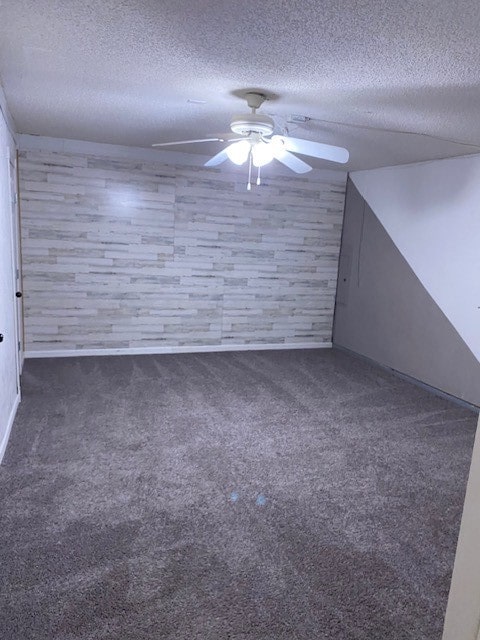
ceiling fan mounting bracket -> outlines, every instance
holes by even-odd
[[[254,110],[258,109],[268,99],[266,95],[261,93],[253,92],[248,92],[245,94],[245,98],[249,107]]]

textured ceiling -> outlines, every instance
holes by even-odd
[[[261,109],[276,116],[281,126],[290,114],[302,114],[313,118],[305,124],[290,126],[291,135],[348,147],[352,156],[348,169],[360,169],[480,152],[480,48],[480,6],[477,0],[321,0],[240,0],[0,0],[0,77],[18,132],[146,147],[153,142],[199,137],[227,130],[232,113],[246,111],[236,92],[254,87],[276,96]],[[182,147],[182,151],[216,153],[222,146],[211,144]],[[391,129],[431,135],[479,146],[467,146],[409,133],[391,133]],[[333,168],[334,164],[318,161],[315,166]],[[188,99],[206,101],[202,104],[189,104]]]

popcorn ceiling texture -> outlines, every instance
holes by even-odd
[[[228,129],[230,116],[246,107],[232,92],[258,87],[279,97],[265,105],[264,110],[278,115],[281,123],[291,113],[305,114],[315,119],[293,131],[298,136],[346,146],[352,154],[348,169],[363,169],[474,152],[476,148],[415,136],[384,132],[388,129],[419,132],[480,145],[480,123],[478,118],[480,51],[478,44],[480,14],[477,0],[380,2],[376,0],[300,0],[293,2],[275,0],[231,2],[220,0],[193,2],[185,0],[105,0],[101,2],[61,2],[57,0],[19,0],[0,4],[0,76],[19,132],[145,147],[154,142],[193,138]],[[385,131],[373,131],[325,123],[324,120],[375,127]],[[205,145],[183,148],[188,151],[214,153],[219,147]],[[187,99],[206,100],[205,105],[188,104]],[[316,166],[336,166],[321,161]]]
[[[22,228],[26,345],[27,352],[65,349],[132,348],[216,345],[330,343],[345,190],[345,177],[315,182],[297,178],[267,179],[265,184],[247,193],[244,176],[233,177],[222,172],[86,155],[24,150],[20,156]]]

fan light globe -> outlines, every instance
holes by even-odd
[[[242,165],[247,161],[250,150],[250,143],[246,140],[241,140],[230,145],[226,150],[227,155],[232,162],[237,165]]]
[[[262,167],[271,162],[274,156],[273,151],[270,147],[270,145],[263,142],[259,142],[252,147],[252,159],[254,167]]]

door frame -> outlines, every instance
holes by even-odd
[[[443,640],[480,640],[480,555],[479,551],[480,531],[480,415],[479,417],[462,517],[450,590],[444,625]]]
[[[17,150],[7,145],[7,165],[9,188],[10,210],[11,244],[12,266],[11,272],[12,276],[12,288],[14,297],[17,291],[21,291],[21,278],[19,237],[20,233],[18,211],[18,202],[19,198],[18,193],[17,170]],[[15,297],[15,348],[16,378],[17,394],[20,394],[20,379],[23,361],[23,341],[21,341],[21,330],[23,314],[22,315],[23,308],[21,304],[23,298],[19,298]]]

